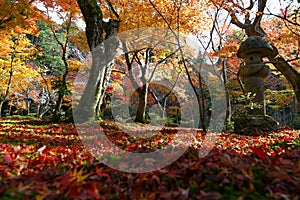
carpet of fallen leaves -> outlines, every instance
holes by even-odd
[[[204,134],[198,131],[195,141],[191,141],[189,149],[177,161],[162,169],[147,173],[126,173],[112,169],[104,165],[90,154],[80,140],[74,125],[66,123],[48,123],[41,121],[10,121],[0,120],[0,199],[149,199],[266,199],[300,199],[300,143],[298,130],[283,129],[275,133],[258,136],[249,136],[237,135],[231,132],[219,133],[214,147],[207,156],[199,159],[198,154]],[[111,140],[127,149],[140,148],[143,141],[137,140],[132,140],[122,133],[113,122],[103,122],[102,127],[106,128]],[[164,128],[160,133],[146,142],[153,148],[160,146],[161,141],[168,142],[176,132],[172,129]]]

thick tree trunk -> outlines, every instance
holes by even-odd
[[[88,42],[89,47],[91,51],[96,47],[103,42],[103,31],[104,31],[103,27],[103,23],[102,12],[97,3],[97,0],[78,0],[78,3],[85,20],[86,24],[86,34]]]
[[[97,93],[102,91],[101,90],[97,90],[98,88],[98,84],[103,82],[105,69],[103,69],[105,65],[103,61],[104,60],[99,59],[98,55],[103,55],[103,47],[102,45],[98,47],[97,46],[97,51],[93,50],[92,54],[93,56],[93,60],[91,69],[89,73],[89,78],[85,89],[81,98],[75,114],[75,120],[79,122],[83,122],[87,121],[96,117],[97,97]]]
[[[298,104],[300,104],[300,73],[291,65],[281,56],[278,56],[271,60],[272,64],[280,71],[291,84],[293,88]]]
[[[207,89],[203,87],[203,81],[200,73],[198,73],[198,78],[200,93],[196,93],[197,100],[199,107],[200,111],[199,126],[198,128],[202,128],[205,132],[207,128],[206,126],[206,122],[205,113],[207,111],[206,108],[205,99],[206,97],[204,93],[204,89]]]
[[[55,117],[57,120],[60,119],[61,108],[63,101],[66,91],[66,88],[61,88],[58,90],[62,90],[58,92],[58,98],[56,104],[55,110],[54,113]]]
[[[26,115],[29,115],[30,114],[31,104],[27,95],[27,101],[26,106],[27,110]]]
[[[64,94],[61,92],[59,92],[59,94],[55,110],[55,114],[58,118],[60,116],[62,103],[63,103],[63,98]]]
[[[97,104],[103,95],[101,94],[105,91],[101,88],[104,84],[106,68],[107,64],[113,59],[112,53],[116,50],[116,47],[109,44],[107,45],[103,44],[104,38],[104,30],[106,33],[106,38],[112,34],[116,34],[119,28],[119,23],[113,23],[117,21],[111,20],[108,22],[103,22],[102,13],[101,9],[98,5],[97,0],[78,0],[78,3],[85,20],[86,24],[86,34],[90,50],[92,53],[92,59],[93,59],[88,81],[74,116],[76,121],[81,122],[96,118],[96,114]]]
[[[109,83],[110,78],[113,66],[113,62],[109,62],[111,63],[110,64],[106,64],[104,74],[104,78],[103,82],[100,83],[99,84],[97,87],[96,96],[96,100],[97,104],[96,109],[96,118],[100,118],[101,116],[101,106],[103,103],[103,99],[105,95],[105,90],[107,87]],[[111,61],[115,60],[112,58],[111,58]],[[110,54],[113,55],[114,55],[114,53]],[[105,57],[108,58],[109,58],[109,56]],[[102,87],[100,84],[102,83]]]
[[[92,54],[93,59],[88,81],[85,89],[81,98],[75,114],[75,120],[79,122],[83,122],[95,117],[95,110],[97,105],[96,98],[96,92],[97,84],[103,80],[104,62],[96,58],[103,57],[104,53],[104,48],[102,44],[103,40],[103,34],[104,28],[103,30],[102,12],[98,5],[96,0],[78,0],[78,3],[85,20],[86,24],[86,35],[88,42],[89,47]]]

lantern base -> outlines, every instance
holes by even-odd
[[[267,115],[241,115],[243,116],[239,116],[234,119],[234,132],[237,134],[241,134],[253,136],[262,135],[275,131],[279,130],[279,123],[271,117]]]

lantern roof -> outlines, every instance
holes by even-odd
[[[274,50],[272,46],[264,39],[258,36],[251,36],[246,39],[246,40],[242,42],[239,49],[238,48],[237,56],[240,58],[246,58],[246,55],[250,53],[257,53],[261,54],[261,57],[266,57],[272,54],[273,50]]]

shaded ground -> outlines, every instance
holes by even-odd
[[[7,121],[1,120],[0,128],[0,199],[300,199],[300,141],[299,137],[300,131],[285,129],[275,133],[253,137],[236,135],[231,132],[220,133],[211,152],[203,158],[198,157],[199,148],[205,135],[198,131],[196,139],[192,141],[187,141],[191,144],[189,150],[174,163],[162,169],[149,173],[125,173],[107,167],[92,156],[85,148],[79,138],[76,130],[72,124],[59,123],[59,124],[36,121]],[[135,139],[123,133],[114,123],[107,121],[101,124],[104,131],[114,143],[127,150],[134,151],[149,151],[161,148],[166,144],[171,141],[177,130],[165,128],[149,139]]]

